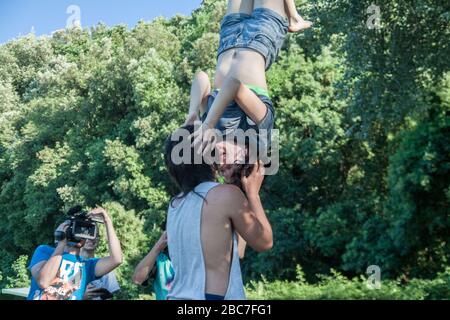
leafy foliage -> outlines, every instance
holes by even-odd
[[[378,1],[381,11],[381,29],[368,29],[366,23],[371,1],[298,1],[304,16],[315,22],[314,28],[301,34],[289,35],[280,57],[268,74],[269,86],[275,105],[281,142],[279,174],[266,180],[262,197],[274,230],[275,246],[269,253],[257,254],[249,250],[242,267],[247,283],[266,278],[250,291],[254,298],[406,298],[429,299],[449,297],[442,283],[448,284],[450,218],[450,149],[449,114],[450,110],[449,27],[449,3],[445,1]],[[213,77],[220,22],[226,7],[226,1],[207,0],[189,17],[180,16],[139,23],[131,30],[121,25],[110,28],[102,24],[88,30],[74,29],[59,31],[48,37],[26,36],[0,46],[0,249],[1,287],[26,284],[26,261],[38,244],[52,243],[53,230],[68,208],[78,202],[90,208],[100,203],[110,210],[125,252],[125,263],[118,271],[120,282],[124,289],[121,298],[148,298],[149,292],[130,284],[131,273],[135,264],[158,238],[170,197],[176,192],[164,168],[162,149],[165,137],[182,123],[187,110],[191,77],[201,68]],[[358,277],[374,264],[379,265],[386,283],[381,291],[366,291]],[[304,280],[295,282],[298,264],[304,271]],[[104,242],[98,255],[107,253]],[[318,283],[310,287],[305,281]]]
[[[308,284],[300,273],[296,281],[282,281],[278,280],[273,282],[262,281],[256,282],[252,282],[247,286],[246,291],[248,298],[254,300],[341,300],[345,299],[384,300],[433,300],[437,299],[448,298],[450,294],[450,271],[447,267],[446,271],[439,273],[435,280],[423,280],[415,279],[406,285],[402,284],[400,280],[390,280],[382,281],[379,290],[368,286],[367,279],[361,278],[348,279],[338,272],[332,270],[332,274],[327,276],[321,276],[319,282],[315,284]]]

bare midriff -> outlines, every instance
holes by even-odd
[[[244,48],[235,48],[223,52],[219,57],[216,71],[214,87],[220,89],[226,77],[231,74],[236,78],[240,80],[243,84],[255,86],[267,90],[267,85],[265,71],[265,58],[259,53],[253,50]]]
[[[281,16],[285,18],[287,18],[284,1],[282,0],[254,0],[254,9],[260,8],[264,8],[269,9],[275,12]]]

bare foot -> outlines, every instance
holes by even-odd
[[[295,16],[290,18],[289,32],[294,33],[294,32],[298,32],[309,28],[312,26],[312,22],[305,20],[299,15]]]

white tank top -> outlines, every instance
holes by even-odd
[[[168,300],[205,300],[206,273],[201,240],[201,227],[203,200],[211,189],[220,184],[213,182],[207,182],[199,185],[194,189],[198,195],[191,191],[186,197],[174,201],[174,206],[169,205],[167,222],[168,245],[170,258],[172,262],[175,274],[168,296]],[[230,276],[227,291],[225,295],[225,300],[245,300],[245,295],[239,259],[236,234],[233,230],[233,254],[231,264]]]

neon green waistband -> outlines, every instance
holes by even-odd
[[[249,89],[253,91],[258,95],[264,96],[268,98],[270,98],[270,96],[268,90],[265,89],[258,86],[252,85],[246,85],[248,84],[244,85]],[[220,89],[216,89],[214,90],[220,91]]]
[[[265,89],[257,86],[251,85],[244,85],[251,90],[253,90],[256,94],[268,97],[269,99],[270,97],[268,90]]]

